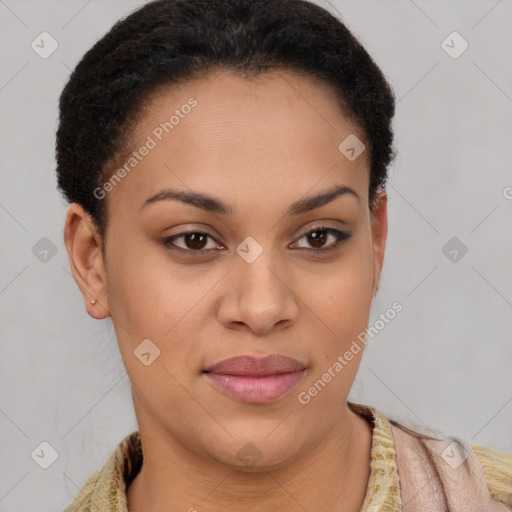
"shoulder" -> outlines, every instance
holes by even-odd
[[[135,431],[129,434],[114,448],[103,467],[89,477],[64,512],[127,512],[126,501],[126,489],[141,468],[143,457],[139,431]]]
[[[504,505],[512,506],[512,455],[507,453],[471,444],[463,440],[450,436],[432,437],[394,423],[392,427],[397,465],[404,502],[411,502],[420,509],[434,504],[441,510],[471,510],[502,511]]]
[[[98,483],[102,470],[98,470],[89,477],[76,495],[73,500],[64,510],[64,512],[82,512],[85,510],[92,510],[93,496],[98,485]]]
[[[470,444],[483,467],[486,476],[486,480],[492,497],[496,500],[512,506],[512,454],[505,452],[474,444]]]

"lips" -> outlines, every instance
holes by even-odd
[[[216,389],[226,395],[246,403],[255,404],[264,404],[275,401],[287,394],[300,382],[306,371],[305,365],[297,360],[277,354],[263,357],[249,356],[240,356],[227,359],[210,367],[203,371],[204,376]]]
[[[279,354],[272,354],[272,355],[261,357],[247,355],[230,358],[222,361],[204,370],[207,373],[253,377],[262,377],[305,370],[305,366],[299,361]]]

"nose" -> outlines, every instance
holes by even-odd
[[[270,252],[265,251],[251,264],[236,255],[233,268],[226,278],[225,287],[226,292],[217,311],[219,321],[229,329],[248,330],[259,335],[267,334],[273,330],[289,327],[295,323],[299,312],[298,299],[293,292],[293,286],[285,269],[276,263]]]

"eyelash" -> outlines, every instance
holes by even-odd
[[[311,253],[322,254],[338,249],[341,244],[351,238],[352,235],[347,232],[336,229],[335,228],[319,226],[312,229],[302,234],[296,241],[300,240],[310,234],[318,231],[333,235],[336,239],[334,244],[326,248],[317,249],[303,248],[299,249],[313,252]],[[175,250],[184,253],[188,253],[192,255],[197,254],[205,254],[214,249],[206,250],[201,250],[185,249],[178,247],[172,243],[175,240],[190,234],[196,234],[205,235],[216,242],[218,241],[206,232],[192,230],[188,230],[164,239],[162,241],[164,245],[170,250]]]

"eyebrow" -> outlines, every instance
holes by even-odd
[[[171,200],[176,200],[202,209],[208,212],[229,215],[233,214],[233,207],[219,199],[207,194],[198,192],[190,192],[167,188],[148,198],[143,204],[141,209],[149,205],[160,201]],[[350,194],[360,201],[360,198],[356,191],[350,187],[343,185],[338,185],[333,188],[322,192],[314,196],[301,199],[293,203],[289,208],[287,214],[289,216],[299,215],[325,205],[337,198],[346,194]]]

